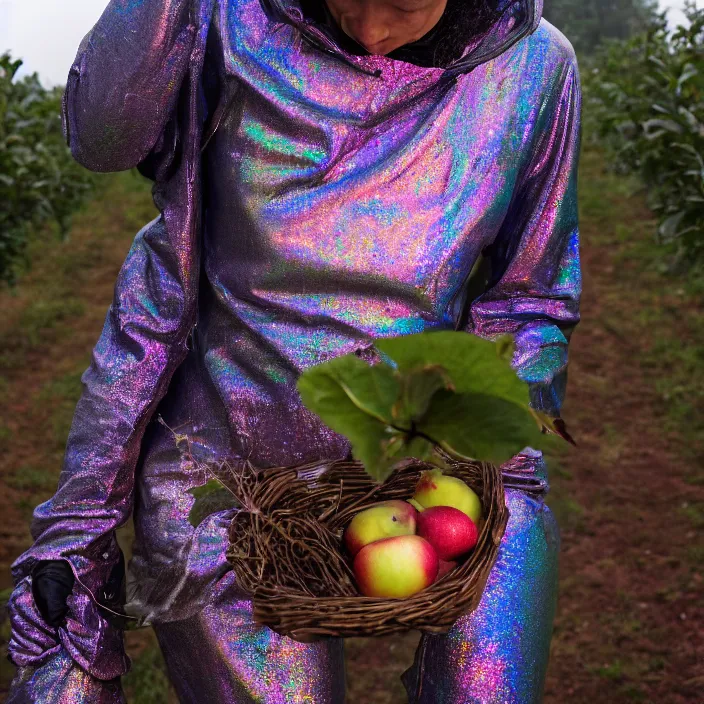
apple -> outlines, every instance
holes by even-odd
[[[426,509],[437,506],[449,506],[464,512],[476,525],[481,517],[482,512],[480,500],[476,493],[465,483],[460,479],[443,474],[439,468],[423,472],[417,484],[413,499]]]
[[[382,539],[396,536],[411,535],[415,534],[417,510],[407,502],[400,500],[389,500],[375,505],[356,514],[345,530],[344,538],[346,547],[352,556],[356,555],[364,546]]]
[[[367,545],[359,551],[354,560],[353,569],[360,591],[366,596],[384,598],[406,598],[426,588],[434,582],[438,574],[439,562],[437,554],[429,542],[416,535],[406,535],[383,539]]]
[[[453,560],[469,551],[476,545],[478,538],[478,528],[472,519],[460,510],[449,506],[434,506],[426,509],[417,516],[417,534],[427,540],[434,548],[440,559],[448,561]]]

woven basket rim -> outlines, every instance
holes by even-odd
[[[299,504],[304,507],[307,498],[316,501],[312,514],[325,516],[322,521],[316,519],[315,530],[328,530],[338,538],[340,559],[346,560],[340,543],[344,525],[336,525],[336,520],[391,498],[400,498],[414,487],[421,472],[436,465],[411,459],[398,465],[391,477],[381,485],[375,485],[365,472],[361,463],[353,460],[323,460],[292,466],[262,469],[250,466],[253,477],[251,495],[242,502],[246,507],[237,512],[231,524],[228,558],[252,602],[255,620],[281,634],[304,641],[325,637],[353,637],[383,635],[411,630],[433,633],[445,633],[458,618],[477,607],[496,559],[509,516],[500,468],[489,463],[449,461],[443,457],[446,465],[442,470],[453,476],[458,476],[480,490],[484,515],[480,525],[477,547],[454,569],[422,591],[404,599],[385,599],[354,594],[328,596],[311,594],[270,581],[262,583],[251,570],[258,555],[243,557],[242,544],[252,546],[259,536],[242,532],[246,521],[253,518],[252,503],[256,505],[257,520],[300,520],[304,523],[310,517],[295,509]],[[316,514],[324,506],[326,511]]]

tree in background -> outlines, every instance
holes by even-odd
[[[625,39],[638,33],[646,31],[657,15],[658,7],[657,0],[544,0],[543,16],[563,32],[572,43],[577,53],[581,55],[590,55],[604,39]]]
[[[604,43],[583,75],[586,111],[585,132],[604,149],[612,168],[620,172],[637,174],[647,191],[649,205],[660,219],[657,234],[662,243],[671,245],[676,255],[672,263],[675,268],[695,270],[704,264],[704,8],[697,8],[691,1],[684,9],[688,24],[669,32],[663,12],[648,31],[626,40],[612,40]]]
[[[42,226],[51,222],[56,223],[62,236],[67,232],[70,216],[81,201],[93,182],[93,176],[74,161],[64,140],[61,122],[62,89],[45,90],[36,74],[15,81],[15,76],[22,63],[5,54],[0,56],[0,282],[13,282],[22,263],[29,239]]]

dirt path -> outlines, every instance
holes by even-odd
[[[704,682],[704,634],[702,630],[704,487],[701,468],[704,454],[694,432],[704,415],[704,312],[675,280],[666,279],[652,266],[651,217],[639,198],[626,199],[620,179],[603,174],[598,155],[583,153],[580,187],[584,282],[583,319],[572,340],[570,382],[565,415],[579,443],[579,449],[550,459],[553,507],[562,527],[561,592],[545,704],[618,704],[635,701],[674,704],[700,701]],[[101,327],[118,269],[136,231],[153,215],[145,189],[125,175],[111,181],[101,203],[90,206],[76,221],[70,246],[44,242],[35,268],[14,297],[0,292],[0,374],[0,510],[5,520],[0,523],[0,588],[9,586],[8,565],[29,542],[28,522],[33,505],[52,494],[60,466],[64,441],[80,389],[80,378]],[[348,643],[349,702],[371,704],[400,704],[406,700],[397,677],[410,664],[417,637]],[[129,644],[138,657],[128,687],[132,704],[166,702],[168,696],[159,656],[147,633]],[[0,669],[0,692],[12,672],[5,666]]]
[[[109,189],[99,203],[92,204],[75,218],[69,241],[61,243],[52,235],[45,236],[35,246],[32,254],[33,268],[14,293],[3,291],[0,298],[3,315],[0,324],[0,371],[2,375],[0,421],[0,510],[5,519],[0,524],[0,565],[7,565],[30,541],[27,520],[34,505],[52,494],[60,468],[66,438],[80,389],[80,376],[90,362],[90,354],[100,332],[118,272],[134,235],[155,213],[143,184],[129,174],[108,182]],[[8,585],[8,572],[2,569],[0,587]]]
[[[680,373],[668,367],[683,348],[701,348],[703,313],[676,285],[668,285],[658,272],[644,270],[637,253],[638,243],[655,229],[641,198],[625,200],[608,188],[603,191],[601,215],[587,211],[582,219],[584,287],[583,319],[571,345],[570,389],[565,411],[578,437],[580,448],[566,456],[555,474],[553,504],[561,520],[563,543],[561,559],[561,595],[545,702],[661,702],[670,704],[703,701],[704,659],[702,544],[704,496],[701,443],[670,429],[673,409],[667,404]],[[701,365],[689,379],[692,395],[701,400]],[[588,155],[584,171],[596,178],[598,163]],[[604,186],[616,184],[614,177],[601,179]]]

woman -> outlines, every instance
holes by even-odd
[[[515,368],[530,385],[532,405],[557,419],[565,390],[568,338],[577,321],[580,280],[576,191],[581,99],[577,63],[570,42],[541,16],[541,0],[502,0],[498,6],[463,0],[114,0],[83,43],[70,73],[65,100],[66,137],[77,160],[96,172],[138,168],[155,181],[154,199],[161,215],[138,234],[119,275],[115,295],[78,403],[57,494],[34,512],[34,546],[14,564],[11,657],[19,669],[10,702],[120,702],[119,678],[128,669],[120,632],[98,606],[119,591],[121,557],[114,531],[134,512],[136,540],[128,600],[154,627],[181,702],[307,702],[336,704],[344,700],[343,650],[336,639],[305,646],[257,627],[224,559],[230,511],[215,514],[195,531],[187,522],[192,490],[206,478],[176,447],[174,432],[188,436],[196,459],[248,458],[257,465],[279,465],[346,456],[350,445],[302,407],[294,385],[303,368],[352,350],[372,361],[373,338],[449,327],[489,337],[510,331],[516,338]],[[481,605],[443,637],[424,637],[404,682],[412,703],[540,701],[554,609],[558,531],[541,495],[507,488],[511,519]],[[508,484],[548,489],[542,456],[528,447],[504,467]]]

